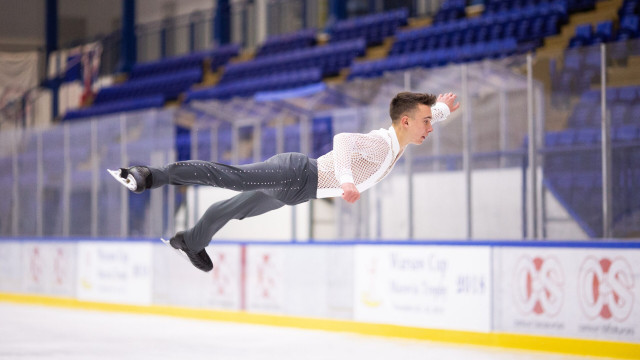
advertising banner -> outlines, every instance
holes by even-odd
[[[75,297],[76,285],[76,243],[68,242],[29,242],[22,242],[23,249],[22,254],[23,258],[22,263],[22,280],[26,293],[34,293],[60,295],[70,297]]]
[[[490,291],[491,287],[490,272],[490,248],[479,246],[400,246],[387,245],[383,246],[355,246],[355,280],[354,301],[355,321],[361,321],[430,328],[478,331],[487,332],[491,330],[490,317]]]
[[[250,311],[274,313],[306,317],[351,319],[353,312],[352,308],[353,264],[352,247],[314,245],[272,246],[252,246],[246,246],[246,310]]]
[[[546,248],[527,247],[523,248],[496,248],[495,289],[495,325],[497,331],[632,342],[640,342],[640,250],[632,249]]]
[[[206,249],[214,265],[213,270],[207,274],[206,278],[203,284],[203,299],[206,307],[233,310],[241,310],[242,282],[242,245],[232,245],[226,244],[222,245],[214,243]]]
[[[153,267],[154,271],[153,284],[153,303],[158,304],[236,310],[240,310],[241,285],[241,245],[231,244],[213,244],[206,249],[213,263],[214,267],[212,271],[206,273],[194,267],[186,257],[181,255],[172,249],[158,241],[153,247],[154,260]]]
[[[280,313],[284,312],[285,291],[284,272],[284,263],[286,248],[282,246],[247,246],[246,251],[246,310],[250,311],[263,312]]]
[[[110,242],[100,241],[96,242],[84,241],[78,243],[78,255],[77,296],[81,300],[115,302],[146,305],[151,303],[152,265],[152,244],[147,242],[122,242],[118,241]]]

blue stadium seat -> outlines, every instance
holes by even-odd
[[[296,32],[282,35],[271,36],[261,45],[256,54],[257,57],[290,51],[297,49],[308,48],[314,46],[316,42],[315,36],[315,29],[304,29]]]
[[[561,16],[556,14],[551,14],[545,18],[542,35],[545,37],[555,35],[559,33],[560,32]]]
[[[320,69],[315,68],[283,72],[254,78],[250,78],[219,84],[209,88],[193,90],[188,91],[185,100],[187,102],[194,100],[217,99],[227,99],[238,96],[243,97],[253,96],[256,92],[280,90],[304,86],[322,81],[322,73]]]
[[[261,156],[263,161],[277,154],[277,129],[273,127],[268,126],[264,126],[261,130]]]
[[[620,8],[619,7],[618,14],[619,18],[622,19],[627,16],[632,15],[638,14],[640,9],[640,1],[636,0],[625,0]]]
[[[96,96],[95,103],[104,103],[126,99],[161,94],[167,99],[174,99],[181,93],[185,91],[192,85],[202,80],[202,67],[196,68],[163,75],[142,78],[130,81],[114,86],[101,89]]]
[[[300,127],[298,123],[293,125],[289,125],[284,127],[284,152],[301,152],[300,141],[301,141],[300,136]]]
[[[321,68],[323,77],[337,74],[342,67],[348,67],[355,57],[364,55],[366,46],[364,39],[357,39],[336,43],[331,43],[325,46],[303,49],[257,58],[251,61],[240,63],[231,64],[226,67],[220,83],[264,76],[264,74],[274,73],[309,68]]]
[[[584,46],[591,44],[593,36],[593,30],[591,24],[582,24],[577,26],[575,30],[575,34],[570,40],[569,44],[569,48]]]
[[[611,113],[611,121],[612,125],[618,125],[627,122],[627,119],[631,106],[625,103],[616,102],[612,105],[610,109]]]
[[[584,63],[583,55],[581,52],[573,51],[566,51],[564,55],[564,71],[578,72],[581,71]]]
[[[616,35],[616,40],[621,40],[634,39],[640,37],[640,21],[638,16],[634,14],[635,15],[627,15],[621,19],[619,28]]]
[[[579,103],[574,109],[572,113],[569,118],[569,126],[573,128],[580,128],[591,124],[591,119],[597,105],[593,103]]]
[[[635,103],[631,108],[628,114],[627,121],[633,124],[639,124],[640,122],[640,103]]]
[[[613,22],[610,20],[600,22],[596,25],[596,29],[592,39],[591,44],[604,43],[612,41],[614,39],[613,30]]]
[[[215,145],[217,152],[218,159],[213,161],[219,162],[225,164],[231,164],[232,160],[233,142],[231,125],[227,123],[218,128],[217,133],[217,141]]]
[[[634,102],[640,99],[640,87],[638,86],[630,86],[626,87],[623,87],[618,90],[618,98],[617,98],[619,101],[628,103],[630,105]]]
[[[383,13],[368,15],[339,21],[332,25],[328,30],[331,37],[331,42],[338,42],[360,38],[365,39],[367,46],[380,44],[387,37],[395,34],[398,27],[407,24],[408,10],[404,8],[401,9],[394,10]]]
[[[157,107],[163,107],[165,99],[162,95],[155,95],[155,96],[136,98],[117,101],[96,105],[86,108],[69,111],[63,116],[63,121],[73,120],[76,119],[103,115],[112,113],[139,110]]]
[[[597,144],[601,142],[601,128],[589,127],[591,128],[585,128],[577,129],[575,136],[575,145],[592,145]]]
[[[545,146],[550,147],[565,147],[574,145],[576,141],[576,133],[572,128],[567,130],[554,132],[547,132],[545,135]]]
[[[444,23],[451,22],[466,16],[465,7],[466,9],[466,1],[462,0],[446,0],[441,6],[433,18],[433,23]]]
[[[640,125],[636,124],[626,124],[628,125],[623,125],[615,128],[613,132],[613,137],[614,141],[619,142],[629,142],[633,141],[637,142],[640,138]]]
[[[164,74],[179,72],[187,69],[191,69],[203,66],[203,62],[207,59],[211,62],[211,66],[214,71],[220,66],[226,64],[230,58],[238,55],[240,48],[236,43],[218,47],[213,49],[200,51],[185,55],[161,59],[155,61],[135,64],[129,75],[129,79],[136,79]]]

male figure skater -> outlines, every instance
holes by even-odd
[[[286,205],[295,205],[315,198],[336,197],[340,196],[349,203],[357,202],[361,193],[382,180],[393,168],[408,144],[420,145],[433,130],[432,123],[445,120],[449,114],[459,108],[455,94],[450,93],[438,95],[406,92],[400,92],[391,100],[389,114],[393,124],[387,129],[374,130],[367,134],[351,133],[336,134],[333,141],[333,150],[317,159],[312,159],[301,153],[286,153],[276,155],[263,162],[235,166],[203,161],[186,161],[173,163],[161,168],[135,166],[110,172],[125,186],[136,193],[166,185],[209,185],[242,192],[232,198],[215,203],[209,207],[193,228],[176,233],[169,241],[171,246],[184,252],[195,267],[206,272],[212,270],[213,264],[205,249],[216,232],[230,220],[256,216]]]

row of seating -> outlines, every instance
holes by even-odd
[[[237,56],[240,50],[239,44],[232,44],[214,48],[210,50],[200,51],[181,56],[162,59],[155,61],[135,64],[129,75],[129,79],[136,79],[169,73],[197,67],[202,67],[204,61],[207,59],[211,62],[211,67],[213,71],[225,64],[233,57]]]
[[[146,77],[141,79],[129,81],[121,84],[109,87],[103,88],[99,91],[94,101],[95,104],[98,104],[145,96],[160,94],[167,100],[177,98],[179,94],[185,91],[196,83],[201,82],[202,78],[203,72],[201,67],[195,68],[160,76]]]
[[[598,81],[601,65],[601,54],[600,43],[609,43],[606,47],[606,54],[607,62],[626,64],[630,55],[640,55],[640,41],[636,40],[640,37],[640,18],[637,13],[639,0],[625,0],[618,12],[620,20],[616,31],[613,21],[603,21],[598,23],[594,30],[591,24],[581,24],[576,27],[574,36],[570,40],[567,50],[564,55],[562,72],[557,74],[555,61],[550,61],[550,70],[555,101],[565,101],[571,95],[589,88],[593,83]]]
[[[484,43],[479,43],[471,45],[454,47],[407,54],[391,55],[384,59],[353,63],[350,69],[349,79],[360,77],[367,78],[382,76],[383,72],[401,70],[416,67],[424,67],[426,68],[445,65],[449,63],[457,63],[480,60],[484,58],[499,58],[508,56],[517,52],[518,48],[515,38],[507,38],[509,39],[497,40]]]
[[[523,7],[548,3],[553,4],[563,3],[563,7],[564,5],[570,13],[593,10],[595,7],[596,0],[564,0],[560,1],[548,0],[486,0],[484,13],[487,14],[508,11],[518,7],[522,8]]]
[[[258,49],[256,53],[256,57],[271,55],[284,52],[292,51],[298,49],[307,48],[316,45],[316,38],[315,29],[304,29],[296,32],[280,35],[274,35],[267,38]]]
[[[629,105],[633,105],[637,102],[640,102],[640,85],[630,85],[632,86],[614,87],[606,88],[606,98],[607,102],[616,102],[625,103]],[[601,97],[601,90],[589,90],[582,93],[580,100],[581,103],[600,103]]]
[[[237,81],[220,84],[213,87],[188,91],[186,96],[185,103],[194,100],[217,99],[228,99],[236,96],[249,97],[260,91],[267,91],[280,90],[304,86],[322,81],[322,71],[317,67],[308,69],[278,73],[270,75],[238,80]]]
[[[102,115],[119,112],[133,111],[151,108],[162,107],[165,101],[164,97],[161,95],[153,95],[155,96],[142,97],[127,99],[91,106],[91,107],[68,111],[63,117],[63,121],[65,121]]]
[[[208,60],[214,70],[228,62],[230,58],[238,55],[240,48],[238,44],[231,44],[204,51],[134,65],[127,82],[100,89],[95,98],[92,106],[87,108],[69,111],[63,119],[67,120],[116,112],[134,110],[149,107],[163,106],[165,100],[175,99],[194,84],[202,81],[204,61]]]
[[[554,6],[546,3],[538,6],[512,12],[492,14],[486,16],[456,21],[398,33],[390,53],[394,54],[475,43],[513,37],[520,42],[535,41],[557,33],[561,22],[567,10],[560,6]]]
[[[321,68],[323,76],[335,75],[339,73],[340,69],[349,66],[355,57],[363,56],[366,48],[364,39],[357,39],[338,43],[332,43],[322,46],[288,52],[270,56],[261,57],[247,62],[231,64],[225,67],[224,73],[220,82],[224,83],[251,77],[255,77],[270,73],[274,73],[309,68]]]
[[[586,127],[584,128],[571,128],[560,131],[550,131],[545,133],[545,148],[552,148],[573,147],[583,145],[595,145],[601,143],[601,128],[597,127]],[[636,122],[635,124],[629,124],[613,126],[611,132],[611,140],[617,143],[634,142],[640,141],[640,124]]]
[[[263,161],[268,159],[268,158],[277,154],[277,129],[274,127],[270,127],[264,126],[261,131],[262,136],[261,139],[261,153]],[[283,152],[301,152],[300,130],[300,126],[296,124],[283,127]]]
[[[569,48],[587,46],[615,41],[634,39],[640,37],[640,22],[638,16],[634,15],[627,15],[625,18],[621,19],[619,28],[615,32],[613,21],[610,20],[598,22],[594,30],[591,24],[581,24],[576,27],[574,36],[570,39]]]
[[[624,0],[622,5],[621,6],[618,10],[618,16],[621,20],[627,16],[632,15],[636,15],[640,14],[640,0]]]
[[[395,35],[397,28],[407,24],[408,12],[406,8],[402,8],[396,10],[339,21],[332,25],[328,30],[331,42],[337,42],[361,38],[365,39],[367,46],[377,45],[382,43],[384,38]]]
[[[331,117],[321,117],[312,119],[311,124],[312,131],[310,157],[317,158],[331,150],[333,143],[333,130]],[[211,152],[210,147],[217,147],[218,158],[212,160],[214,161],[226,164],[231,164],[231,159],[230,154],[233,148],[232,139],[232,130],[230,126],[225,124],[218,128],[217,137],[212,143],[210,136],[205,133],[203,137],[199,139],[199,145],[203,145],[206,154]],[[277,128],[269,126],[263,126],[261,129],[261,158],[263,161],[277,154]],[[301,152],[301,137],[300,124],[291,124],[283,127],[284,152]],[[246,164],[254,161],[253,156],[238,159],[238,164]],[[185,153],[190,146],[190,142],[183,145]],[[239,132],[242,133],[244,129],[240,127]],[[189,141],[190,137],[186,137],[185,140]]]
[[[466,0],[445,0],[442,4],[436,13],[433,17],[433,23],[436,24],[444,23],[457,20],[466,17]]]
[[[602,56],[600,46],[590,46],[588,47],[579,47],[566,50],[562,61],[563,65],[562,71],[558,72],[555,61],[550,62],[550,71],[553,91],[557,94],[565,97],[572,94],[578,94],[589,88],[593,84],[598,84],[600,77]],[[621,41],[609,43],[606,48],[606,59],[608,65],[613,62],[626,63],[630,55],[640,55],[640,40],[633,40],[631,41]]]
[[[582,128],[547,133],[545,137],[545,148],[543,152],[544,183],[588,235],[592,237],[602,236],[602,198],[593,194],[602,194],[603,187],[602,174],[602,157],[600,145],[600,128]],[[637,165],[640,161],[640,124],[618,126],[612,128],[612,154],[611,163],[613,226],[614,232],[619,232],[623,235],[640,230],[640,223],[624,221],[640,210],[640,194],[637,190],[640,185],[640,169]]]
[[[569,117],[568,122],[569,127],[578,128],[593,126],[597,126],[601,123],[602,113],[602,109],[599,102],[580,102]],[[610,112],[612,126],[613,125],[629,124],[640,123],[640,104],[633,104],[617,102],[613,102],[607,107]]]

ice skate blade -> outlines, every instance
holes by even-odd
[[[170,240],[166,240],[162,238],[159,239],[162,241],[162,242],[173,250],[180,256],[188,260],[189,260],[188,256],[182,250],[173,248],[170,243]]]
[[[127,178],[123,178],[120,176],[121,170],[113,170],[107,169],[108,172],[119,182],[124,186],[130,190],[135,191],[137,186],[135,180],[131,174],[129,174]]]

